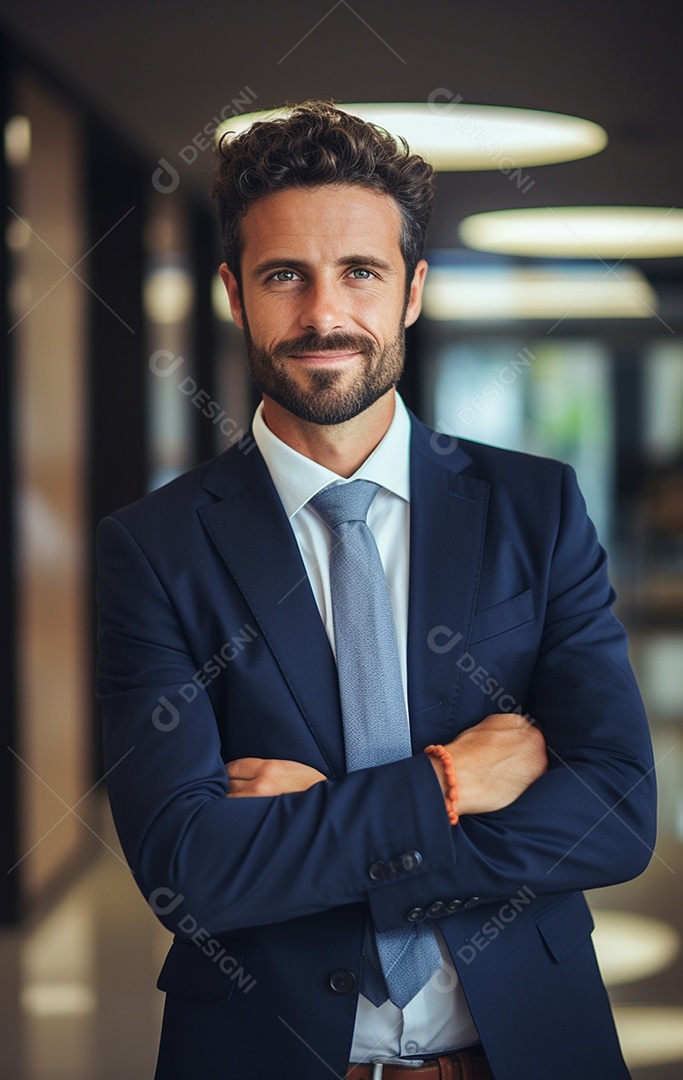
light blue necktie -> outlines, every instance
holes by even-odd
[[[333,620],[347,772],[400,760],[412,755],[393,614],[385,574],[374,537],[366,522],[367,512],[379,488],[377,484],[362,479],[329,487],[316,495],[309,503],[333,533],[330,555],[330,576]],[[430,926],[422,924],[385,932],[369,930],[365,939],[360,991],[377,1007],[390,998],[395,1005],[403,1009],[430,979],[442,962],[435,936]]]

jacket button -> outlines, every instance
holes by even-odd
[[[463,906],[467,909],[475,906],[479,901],[479,897],[475,896],[465,901]]]
[[[421,921],[425,918],[425,910],[421,907],[415,907],[407,913],[406,918],[409,922],[413,922],[413,923]]]
[[[426,913],[429,918],[436,918],[443,914],[446,905],[440,901],[436,901],[428,906]]]
[[[354,989],[356,981],[355,977],[352,972],[346,969],[336,969],[330,976],[329,983],[333,991],[342,994],[348,994]]]
[[[381,880],[387,876],[387,865],[382,861],[377,861],[369,866],[369,876],[373,881],[377,881]]]
[[[417,869],[422,864],[422,858],[421,853],[413,850],[402,855],[400,859],[403,870],[410,871]]]
[[[446,913],[452,913],[458,910],[462,905],[462,900],[454,899],[446,903],[445,907]]]

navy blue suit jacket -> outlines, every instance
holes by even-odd
[[[335,663],[290,525],[257,447],[232,449],[101,522],[99,534],[100,694],[111,802],[124,851],[144,895],[176,938],[158,982],[167,995],[157,1080],[261,1080],[275,1066],[279,1074],[309,1080],[344,1074],[354,1026],[363,933],[368,910],[380,930],[406,925],[406,919],[435,918],[447,940],[496,1080],[620,1080],[626,1076],[590,939],[592,920],[580,890],[629,879],[645,869],[654,843],[654,777],[646,717],[627,657],[627,637],[614,615],[605,559],[570,468],[553,461],[445,438],[413,420],[411,455],[411,528],[408,662],[413,758],[346,775]],[[449,825],[436,775],[422,750],[429,742],[445,743],[490,713],[519,709],[540,720],[549,746],[550,769],[511,806]],[[245,756],[297,759],[330,777],[305,792],[269,798],[226,799],[225,761]]]

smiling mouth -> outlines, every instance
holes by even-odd
[[[316,353],[292,354],[290,358],[295,360],[318,364],[344,362],[360,355],[357,351],[348,351],[344,352],[328,352]]]

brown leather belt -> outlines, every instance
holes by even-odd
[[[404,1066],[395,1062],[383,1064],[380,1070],[379,1065],[350,1063],[346,1080],[409,1080],[495,1080],[482,1048],[476,1047],[470,1049],[426,1059],[423,1065],[416,1067]]]

